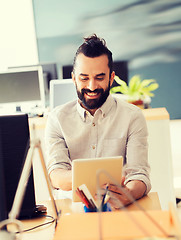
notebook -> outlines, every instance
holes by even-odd
[[[1,215],[1,220],[8,218],[8,214],[11,210],[14,198],[23,166],[25,161],[26,157],[30,144],[29,127],[27,114],[18,114],[14,115],[0,115],[0,156],[1,178],[0,182],[1,186],[1,192],[0,205],[2,204],[4,206],[1,210],[0,217]],[[24,198],[19,217],[20,219],[25,218],[30,218],[38,216],[46,212],[46,208],[44,206],[36,205],[35,202],[35,193],[33,175],[33,171],[31,168],[31,171],[25,193]]]
[[[99,181],[100,185],[102,185],[106,183],[114,183],[114,181],[103,172],[101,172],[99,171],[103,170],[111,176],[115,180],[119,183],[121,184],[122,173],[123,163],[123,157],[121,156],[118,156],[114,157],[107,157],[97,158],[81,159],[77,159],[73,160],[72,167],[72,198],[74,202],[79,202],[80,198],[77,196],[76,191],[77,187],[78,187],[83,184],[87,184],[86,185],[93,197],[97,191],[97,175],[100,172],[99,176]]]

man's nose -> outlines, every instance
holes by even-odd
[[[97,90],[97,81],[96,83],[95,79],[90,79],[88,83],[88,86],[87,86],[89,90],[94,91],[96,88]]]

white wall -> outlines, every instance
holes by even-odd
[[[9,66],[16,66],[36,64],[38,63],[38,55],[36,38],[32,2],[31,0],[0,0],[0,70],[3,70]]]

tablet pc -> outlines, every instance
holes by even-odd
[[[72,195],[73,193],[72,199],[75,203],[81,201],[77,195],[76,192],[77,187],[85,183],[93,197],[97,191],[97,173],[99,173],[99,181],[100,185],[102,185],[106,183],[114,183],[107,175],[100,171],[100,170],[104,170],[105,171],[110,175],[119,183],[121,184],[122,175],[123,161],[123,157],[122,156],[118,156],[114,157],[107,157],[95,158],[81,159],[77,159],[73,160],[72,165]]]

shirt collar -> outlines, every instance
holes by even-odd
[[[115,103],[115,102],[111,94],[110,93],[105,103],[98,109],[97,109],[95,113],[96,115],[96,112],[101,111],[103,119],[105,116],[106,118],[107,113],[108,114],[112,107]],[[77,102],[77,111],[78,111],[80,115],[84,122],[86,119],[86,114],[88,114],[88,111],[82,107],[78,101]]]

